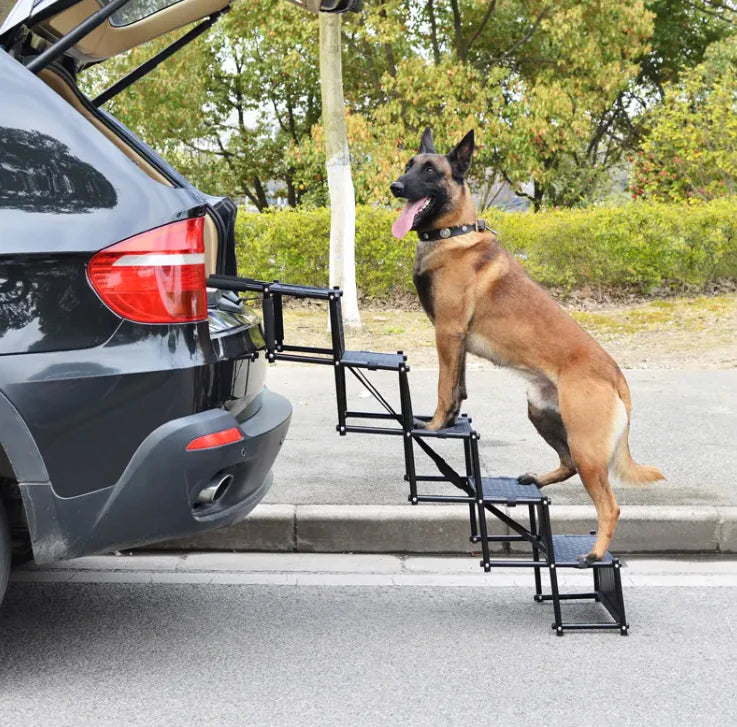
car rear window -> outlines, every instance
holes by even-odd
[[[181,0],[131,0],[110,16],[109,23],[115,27],[123,27],[134,23],[152,15],[170,6],[177,4]],[[102,6],[109,4],[112,0],[98,0]]]

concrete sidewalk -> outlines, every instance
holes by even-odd
[[[274,469],[275,483],[264,501],[246,520],[236,526],[188,541],[171,543],[166,547],[213,549],[330,552],[465,552],[469,551],[467,511],[464,506],[408,505],[400,438],[354,434],[341,438],[335,431],[336,409],[332,371],[329,367],[287,366],[279,363],[269,371],[268,386],[293,401],[294,414],[290,432]],[[623,513],[612,550],[616,552],[737,552],[737,370],[637,370],[626,371],[633,398],[631,448],[636,461],[659,466],[669,480],[644,487],[617,487],[615,491]],[[527,471],[545,471],[557,465],[556,455],[540,438],[526,418],[525,382],[509,372],[470,364],[468,379],[469,398],[465,407],[480,435],[481,464],[487,475],[515,475]],[[595,511],[578,477],[547,489],[551,500],[554,532],[586,533],[596,526]],[[431,413],[435,403],[436,370],[411,370],[410,381],[415,413]],[[350,375],[350,408],[378,411],[376,403]],[[381,392],[398,408],[396,374],[371,373]],[[458,442],[440,441],[439,450],[450,462],[462,467],[462,448]],[[418,473],[434,474],[433,464],[417,451]],[[452,493],[452,485],[434,487],[433,492]]]

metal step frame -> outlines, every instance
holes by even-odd
[[[262,297],[263,327],[267,361],[274,362],[282,360],[332,366],[334,370],[338,422],[335,428],[341,436],[353,433],[398,436],[403,440],[405,467],[404,479],[409,484],[409,504],[434,503],[454,503],[466,505],[469,511],[470,543],[479,545],[481,550],[480,565],[487,574],[496,568],[532,568],[534,575],[534,600],[539,603],[552,602],[554,615],[552,627],[560,637],[568,630],[617,630],[625,636],[628,632],[621,581],[621,562],[608,552],[602,561],[588,566],[593,578],[593,590],[583,593],[560,593],[557,574],[559,568],[581,568],[575,555],[588,552],[596,536],[553,535],[549,515],[551,501],[534,485],[521,485],[515,478],[503,477],[489,478],[482,475],[478,447],[480,436],[473,427],[471,418],[462,413],[449,428],[433,432],[421,426],[431,417],[414,415],[408,378],[410,368],[402,351],[391,353],[346,350],[343,324],[340,289],[293,285],[231,276],[211,275],[207,286],[239,293],[256,293]],[[283,303],[285,297],[326,301],[330,316],[331,348],[311,347],[285,343]],[[587,601],[600,602],[611,620],[580,622],[563,620],[561,601]],[[382,412],[353,410],[347,407],[346,372],[354,376],[383,408]],[[396,371],[399,379],[400,409],[396,411],[366,374],[371,371]],[[459,473],[431,445],[435,439],[462,440],[465,472]],[[489,544],[500,543],[529,543],[530,556],[492,558]],[[439,474],[417,474],[415,446],[432,460]],[[450,483],[463,494],[448,494],[419,491],[431,483]],[[490,535],[487,519],[490,515],[507,526],[509,534]],[[508,511],[518,507],[527,511],[528,525],[515,520]],[[549,592],[544,593],[541,573],[548,572]]]

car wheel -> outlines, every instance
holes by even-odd
[[[0,499],[0,603],[2,602],[5,592],[9,576],[12,556],[11,551],[10,529],[4,504]]]

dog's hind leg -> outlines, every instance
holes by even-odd
[[[581,565],[586,565],[602,559],[608,549],[620,515],[620,510],[609,481],[609,466],[612,453],[627,421],[626,412],[623,419],[620,415],[623,406],[615,390],[608,384],[597,381],[576,379],[567,388],[562,380],[559,385],[561,414],[566,428],[571,455],[584,485],[596,508],[598,523],[596,540],[590,552],[580,556]]]
[[[539,408],[528,400],[528,417],[541,437],[556,451],[560,459],[560,464],[555,470],[541,475],[530,473],[523,474],[517,479],[522,484],[534,484],[541,487],[566,480],[576,473],[576,469],[568,445],[566,430],[558,410],[551,408]]]

